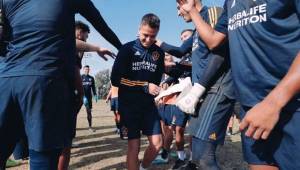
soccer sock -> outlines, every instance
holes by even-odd
[[[140,165],[139,170],[147,170],[147,168],[143,168],[142,163],[140,163]]]
[[[168,151],[167,150],[163,148],[161,155],[161,156],[163,159],[167,159],[168,157]]]
[[[121,127],[120,129],[120,123],[118,122],[116,122],[116,126],[118,130],[119,129],[120,131]]]
[[[231,127],[229,127],[229,133],[232,134],[233,134],[233,128]]]
[[[178,157],[180,160],[184,161],[185,157],[185,152],[183,151],[177,151]]]

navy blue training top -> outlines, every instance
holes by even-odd
[[[300,0],[226,0],[224,7],[224,11],[215,28],[218,31],[228,35],[230,46],[230,53],[232,70],[234,81],[236,85],[238,96],[242,105],[253,106],[265,98],[269,92],[273,89],[286,74],[288,70],[300,49]]]
[[[222,76],[218,73],[227,73],[229,69],[230,65],[227,64],[229,57],[228,46],[225,44],[215,51],[214,52],[210,51],[206,45],[202,40],[195,29],[191,37],[185,41],[183,43],[180,47],[175,47],[166,43],[162,43],[161,48],[168,53],[175,56],[180,57],[191,51],[192,51],[191,57],[192,59],[192,79],[193,83],[200,83],[201,85],[205,85],[201,82],[206,82],[205,84],[213,84],[218,86],[221,85],[223,86],[224,92],[225,95],[230,98],[234,98],[234,92],[232,83],[231,76],[227,76],[228,80],[225,81],[229,83],[224,83]],[[210,62],[217,59],[215,54],[220,55],[226,60],[222,67],[216,68],[212,68],[212,67]],[[204,5],[199,14],[200,14],[205,22],[210,23],[208,8]],[[203,75],[209,71],[216,73],[215,75],[209,76]],[[223,81],[216,81],[220,78]],[[214,16],[217,17],[217,15]]]
[[[86,98],[90,98],[94,95],[96,95],[95,81],[93,77],[92,76],[83,74],[82,76],[81,74],[82,83],[84,92],[84,96],[88,97]]]
[[[147,83],[151,83],[159,85],[164,71],[164,53],[158,46],[154,44],[148,48],[143,47],[139,39],[132,41],[127,43],[120,49],[116,59],[113,66],[111,77],[111,81],[113,86],[119,87],[119,98],[125,97],[136,96],[136,94],[143,96],[143,97],[138,99],[143,100],[143,99],[153,101],[154,96],[146,93],[144,88]],[[132,100],[137,100],[136,98]]]
[[[191,37],[182,43],[181,47],[177,48],[168,44],[164,43],[162,43],[161,48],[165,51],[172,55],[179,57],[183,56],[187,53],[192,51],[191,55],[192,63],[192,81],[195,82],[199,82],[205,69],[206,69],[211,55],[210,51],[206,45],[201,39],[198,34],[196,30],[195,29]],[[204,5],[199,14],[203,17],[203,21],[204,20],[208,23],[210,22],[208,8]],[[222,55],[226,55],[225,53]]]
[[[11,30],[11,40],[8,46],[8,51],[4,57],[0,57],[0,77],[23,76],[42,75],[51,76],[63,74],[67,74],[71,77],[74,73],[75,59],[75,44],[74,21],[74,13],[72,0],[55,0],[47,1],[25,0],[10,0],[4,2],[4,12]]]

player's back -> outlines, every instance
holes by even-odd
[[[111,93],[112,91],[111,96],[112,98],[117,97],[118,97],[118,87],[114,86],[111,87]]]
[[[0,59],[0,75],[5,76],[39,75],[55,75],[65,73],[67,66],[72,66],[74,61],[75,48],[74,25],[74,13],[71,0],[49,0],[45,1],[39,0],[8,0],[4,2],[4,12],[10,27],[11,37],[6,56]]]

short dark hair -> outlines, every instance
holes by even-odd
[[[149,25],[151,28],[158,29],[160,28],[160,20],[158,16],[152,13],[149,13],[143,16],[141,21],[141,25]]]
[[[90,33],[90,29],[89,26],[81,21],[76,21],[75,24],[75,29],[79,29],[83,31],[83,32],[87,32]]]
[[[193,32],[193,30],[191,29],[185,29],[181,32],[181,36],[184,32]]]
[[[84,68],[90,68],[90,66],[89,65],[85,65]]]

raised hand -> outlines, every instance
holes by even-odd
[[[189,12],[195,7],[195,0],[177,0],[177,2],[180,8],[182,8],[184,11]]]
[[[98,55],[104,59],[106,62],[108,59],[108,58],[104,56],[107,55],[111,57],[111,58],[115,59],[115,57],[116,55],[108,49],[104,48],[100,48],[100,46],[97,51],[96,51]]]

